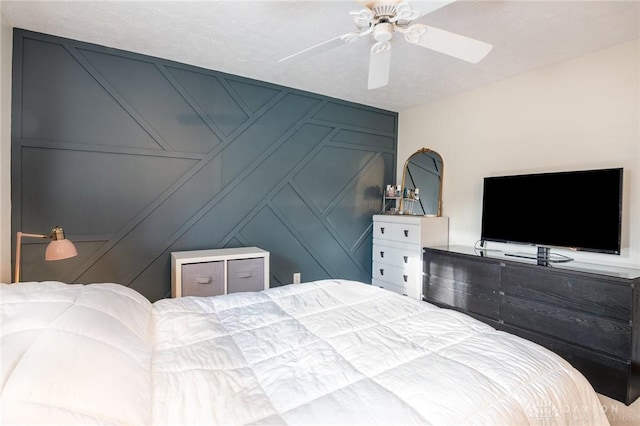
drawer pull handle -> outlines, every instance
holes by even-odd
[[[236,275],[237,278],[250,278],[254,276],[253,272],[249,271],[245,271],[247,272],[238,272]]]
[[[380,231],[382,235],[383,233],[384,235],[385,227],[380,227]]]
[[[210,284],[212,280],[212,277],[210,276],[200,276],[202,277],[197,277],[195,278],[195,282],[198,284]]]
[[[403,275],[404,282],[406,283],[408,279],[408,275]]]
[[[403,256],[404,262],[404,263],[408,263],[408,256]]]
[[[408,237],[409,230],[404,230],[404,236],[407,237]]]
[[[384,275],[384,269],[382,268],[380,268],[380,275]]]
[[[380,257],[383,258],[384,258],[384,251],[380,251]]]

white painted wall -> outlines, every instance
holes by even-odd
[[[621,256],[554,250],[585,262],[611,264],[640,268],[640,41],[636,40],[521,75],[399,113],[398,170],[399,174],[406,158],[420,147],[427,147],[439,152],[444,160],[443,215],[450,217],[450,244],[473,246],[480,237],[482,188],[483,177],[510,174],[616,167],[624,167],[622,250]],[[489,248],[500,248],[534,252],[533,248],[523,246],[511,247],[491,242]]]
[[[2,3],[0,0],[0,282],[11,282],[11,218],[10,167],[11,107],[11,86],[12,52],[12,28],[2,11]]]

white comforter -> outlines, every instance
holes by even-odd
[[[259,293],[243,293],[207,298],[190,297],[159,301],[152,305],[135,291],[115,284],[71,285],[56,283],[27,283],[0,286],[2,341],[0,423],[216,424],[383,424],[387,425],[428,424],[460,425],[465,424],[517,425],[526,424],[608,424],[595,393],[583,377],[564,360],[536,344],[496,330],[467,316],[363,284],[338,279],[275,288]]]

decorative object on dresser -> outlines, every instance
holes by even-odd
[[[422,300],[422,249],[426,246],[448,245],[448,217],[436,217],[397,215],[373,215],[373,223],[372,284],[416,299]]]
[[[383,195],[383,214],[401,214],[400,205],[400,201],[403,196],[402,192],[401,185],[387,185]]]
[[[55,226],[51,231],[49,235],[24,233],[19,231],[16,235],[16,243],[14,275],[14,282],[19,282],[20,278],[21,255],[22,237],[32,238],[48,239],[52,240],[47,246],[45,252],[45,260],[48,261],[62,260],[77,256],[78,252],[75,246],[72,242],[65,238],[63,228]]]
[[[212,296],[245,291],[260,291],[269,288],[269,252],[256,247],[232,248],[173,252],[171,252],[171,291],[172,297],[194,296]]]
[[[411,215],[418,214],[422,215],[423,211],[422,207],[414,210],[416,203],[420,203],[419,188],[405,188],[402,191],[400,185],[387,185],[383,198],[383,214],[400,214]]]
[[[585,375],[597,392],[631,405],[640,395],[640,270],[574,262],[541,266],[534,260],[507,258],[503,253],[478,250],[467,246],[424,248],[424,300],[443,307],[453,308],[470,315],[494,327],[520,336],[546,347],[560,355]]]

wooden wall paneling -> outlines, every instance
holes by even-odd
[[[272,285],[290,284],[293,272],[302,272],[303,281],[333,277],[370,281],[371,216],[381,210],[381,189],[394,179],[398,114],[301,91],[155,58],[18,29],[14,32],[14,64],[12,128],[12,231],[46,232],[51,225],[62,225],[81,251],[79,257],[59,262],[42,262],[43,242],[24,243],[23,280],[57,279],[68,282],[117,282],[133,287],[153,301],[168,296],[170,287],[169,253],[173,251],[256,245],[271,252]]]

